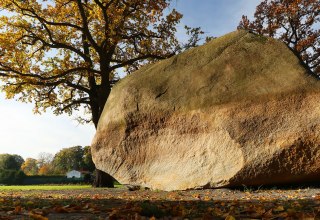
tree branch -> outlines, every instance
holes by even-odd
[[[65,111],[66,109],[70,108],[75,105],[85,104],[90,105],[90,102],[88,101],[89,99],[89,97],[85,97],[77,100],[72,101],[71,103],[65,106],[61,109],[61,111]]]
[[[90,94],[90,90],[86,88],[85,87],[78,84],[75,84],[69,81],[65,81],[63,82],[67,84],[66,85],[72,88],[74,88],[87,93]]]
[[[77,0],[77,3],[82,20],[82,26],[83,24],[82,30],[83,28],[83,33],[85,34],[87,39],[88,39],[90,43],[96,50],[96,51],[100,51],[101,49],[95,41],[92,36],[89,29],[89,26],[86,14],[85,13],[84,9],[82,5],[81,0]]]
[[[113,62],[115,62],[120,63],[111,67],[110,68],[111,72],[112,71],[116,69],[124,67],[128,65],[131,65],[136,62],[140,60],[144,60],[149,58],[160,59],[158,60],[162,59],[166,59],[168,57],[157,56],[159,55],[147,54],[149,55],[145,55],[138,57],[125,61],[113,60]]]
[[[34,74],[30,74],[23,73],[12,68],[4,65],[1,62],[0,65],[3,68],[0,68],[0,71],[5,72],[11,72],[16,74],[20,76],[27,77],[36,78],[43,81],[47,81],[56,79],[67,76],[67,75],[75,72],[84,71],[88,71],[101,74],[100,73],[100,71],[94,70],[90,68],[84,67],[78,67],[64,71],[60,74],[48,77],[44,77],[40,75]],[[0,74],[4,74],[1,76],[6,76],[8,77],[12,75],[5,74],[0,72]]]

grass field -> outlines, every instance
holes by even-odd
[[[0,184],[0,191],[8,191],[6,190],[14,191],[23,190],[21,191],[28,190],[70,190],[85,189],[92,188],[92,186],[90,185],[29,185],[23,186],[19,185],[17,186],[1,186]]]

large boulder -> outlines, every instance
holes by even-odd
[[[178,190],[246,185],[257,185],[291,183],[320,180],[320,84],[315,77],[310,76],[297,57],[282,43],[273,39],[255,35],[244,31],[237,31],[216,39],[202,46],[190,50],[166,60],[145,67],[120,81],[112,90],[99,122],[98,129],[92,144],[93,159],[98,169],[105,171],[124,184],[138,185],[161,190]]]

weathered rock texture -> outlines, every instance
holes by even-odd
[[[194,188],[222,187],[227,186],[290,183],[320,179],[320,82],[310,76],[291,51],[281,42],[242,31],[238,31],[214,40],[206,45],[189,50],[182,54],[146,67],[125,78],[113,88],[99,123],[97,132],[92,144],[93,157],[97,168],[110,174],[123,184],[139,185],[162,190],[182,190]]]

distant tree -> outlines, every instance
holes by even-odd
[[[39,169],[38,174],[41,175],[53,175],[54,173],[53,166],[52,168],[51,164],[44,164],[46,165],[42,165]]]
[[[42,152],[38,154],[37,161],[39,168],[43,167],[42,166],[51,164],[53,160],[54,156],[53,154],[44,152]]]
[[[253,21],[251,21],[244,15],[238,27],[240,29],[245,29],[261,35],[265,35],[279,39],[286,43],[289,48],[296,54],[304,65],[309,69],[311,73],[319,77],[320,73],[320,32],[319,28],[320,16],[320,0],[265,0],[257,6]]]
[[[84,151],[82,147],[80,146],[74,146],[76,147],[65,148],[61,150],[57,153],[55,155],[52,163],[56,174],[64,174],[69,171],[72,170],[79,170],[83,168],[83,157]]]
[[[27,175],[37,175],[38,173],[39,168],[38,167],[37,160],[32,158],[27,158],[23,164],[22,163],[21,170]]]
[[[37,162],[39,169],[38,174],[41,175],[53,175],[54,173],[52,162],[54,157],[54,155],[50,153],[42,152],[40,154],[39,152]]]
[[[177,25],[183,16],[175,10],[168,11],[170,0],[76,0],[62,1],[54,0],[50,1],[42,0],[1,0],[0,5],[0,11],[10,12],[0,18],[0,78],[5,84],[2,88],[6,93],[8,99],[18,96],[18,100],[35,104],[34,112],[39,112],[52,107],[55,114],[66,113],[70,115],[81,106],[87,111],[91,118],[78,117],[80,122],[92,122],[97,127],[98,121],[111,91],[112,86],[119,80],[118,73],[125,72],[129,74],[138,69],[141,65],[172,56],[181,48],[176,37]],[[112,178],[98,169],[97,174],[96,186],[113,186]],[[188,45],[194,45],[192,41]]]
[[[86,170],[92,172],[95,170],[95,165],[92,160],[91,149],[91,147],[89,146],[85,146],[83,150],[84,150],[83,159],[83,166],[84,170]]]
[[[19,155],[15,154],[11,155],[13,156],[20,167],[22,167],[20,166],[24,163],[24,159]]]
[[[4,154],[0,154],[0,169],[7,170],[20,170],[21,166],[24,161],[22,157],[18,155]]]

